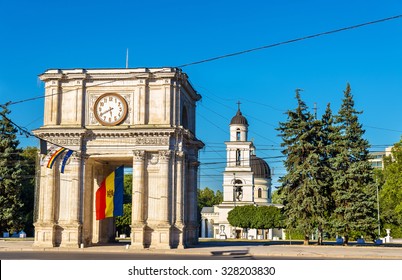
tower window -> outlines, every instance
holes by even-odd
[[[262,196],[262,190],[260,187],[258,190],[258,198],[261,198]]]
[[[240,135],[240,129],[237,129],[236,134],[236,141],[240,141],[241,140]]]
[[[233,195],[234,201],[242,201],[243,195],[243,185],[242,187],[243,182],[241,180],[237,179],[234,182],[234,190]]]
[[[241,152],[238,148],[236,151],[236,166],[240,166],[241,164]]]

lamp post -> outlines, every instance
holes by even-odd
[[[377,206],[378,222],[378,238],[380,238],[380,215],[379,200],[379,193],[378,184],[376,181],[376,185],[377,201]]]

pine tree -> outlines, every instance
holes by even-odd
[[[328,103],[325,112],[322,117],[321,121],[321,125],[322,165],[323,170],[321,178],[322,182],[325,186],[325,195],[328,199],[326,206],[325,219],[323,222],[323,228],[325,228],[329,231],[331,231],[331,225],[329,221],[335,207],[332,195],[332,191],[334,171],[331,164],[331,160],[336,156],[337,152],[336,144],[340,138],[340,129],[334,125],[334,119],[331,108],[330,103]],[[323,229],[318,228],[319,236],[319,244],[323,234]]]
[[[339,138],[334,144],[332,151],[336,151],[331,160],[331,164],[335,171],[333,177],[334,182],[332,190],[335,208],[332,218],[332,225],[337,234],[344,236],[346,245],[348,243],[349,237],[371,236],[375,234],[376,221],[375,216],[376,187],[373,175],[373,170],[369,162],[369,144],[367,140],[363,139],[364,131],[358,120],[358,115],[363,113],[355,110],[353,98],[349,84],[347,84],[342,104],[337,116],[335,118],[335,123],[338,127],[340,133]]]
[[[6,105],[1,105],[0,120],[0,203],[1,207],[0,216],[0,232],[11,232],[21,230],[21,218],[20,211],[23,204],[20,197],[22,182],[22,175],[21,160],[20,156],[21,150],[18,148],[19,142],[16,138],[17,130],[6,116],[10,113]]]
[[[296,91],[296,98],[299,106],[293,111],[287,111],[288,118],[286,122],[280,123],[279,129],[283,142],[281,145],[285,149],[281,152],[287,157],[284,163],[287,173],[284,177],[280,178],[281,185],[280,191],[284,201],[284,208],[286,220],[285,223],[287,229],[300,231],[304,236],[304,244],[309,244],[309,235],[314,232],[317,228],[322,229],[326,222],[326,217],[328,212],[327,207],[329,204],[329,187],[326,183],[326,171],[323,161],[324,146],[322,126],[321,120],[314,119],[313,115],[309,112],[307,106],[301,99],[298,91]]]
[[[22,222],[24,226],[24,230],[28,236],[33,236],[34,232],[33,219],[34,219],[35,183],[36,167],[36,163],[38,155],[38,149],[35,147],[28,147],[23,148],[21,155],[21,167],[23,171],[22,178],[21,196],[21,200],[23,204],[21,211]]]

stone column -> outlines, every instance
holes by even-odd
[[[102,220],[96,220],[96,193],[103,179],[103,170],[104,168],[102,164],[95,162],[93,162],[93,168],[92,177],[90,178],[86,178],[92,180],[92,182],[90,186],[91,190],[92,198],[92,241],[93,244],[99,244],[103,242],[106,242],[103,231],[103,225]]]
[[[186,244],[185,243],[185,238],[184,234],[185,230],[184,217],[184,207],[185,179],[185,173],[183,163],[185,159],[185,155],[183,151],[176,152],[176,193],[175,208],[176,212],[175,227],[177,231],[178,243],[178,248],[184,248]]]
[[[201,237],[204,238],[208,236],[205,236],[205,221],[206,223],[205,219],[201,219]]]
[[[94,178],[95,162],[89,158],[85,160],[84,171],[82,184],[83,188],[82,201],[82,215],[81,219],[82,225],[82,242],[86,247],[92,245],[92,238],[97,237],[98,235],[96,222],[94,222],[96,215],[94,211],[95,206],[94,185]]]
[[[170,165],[171,151],[170,150],[166,151],[159,151],[160,174],[160,185],[158,186],[159,190],[159,195],[160,203],[159,201],[160,214],[158,218],[158,223],[155,230],[155,235],[153,235],[152,241],[156,248],[170,249],[170,241],[171,221],[170,214],[172,213],[171,209],[171,205],[169,202],[169,193],[171,190],[170,185],[171,187],[170,176]]]
[[[133,151],[133,172],[132,195],[132,214],[131,237],[131,248],[144,248],[145,229],[146,225],[145,218],[145,213],[147,210],[145,207],[145,182],[144,178],[145,174],[145,151]]]
[[[169,178],[170,170],[170,164],[171,151],[160,151],[159,153],[160,167],[161,185],[159,186],[160,202],[159,204],[161,209],[161,214],[159,218],[159,225],[165,226],[170,224],[169,213],[170,215],[169,202],[168,200],[169,196],[169,188],[170,182]]]
[[[273,238],[273,229],[269,229],[268,231],[268,235],[267,239],[272,240]]]
[[[34,224],[35,228],[35,237],[34,246],[47,247],[55,247],[55,222],[54,217],[56,205],[55,204],[55,192],[57,184],[56,179],[55,169],[50,169],[45,166],[41,166],[41,176],[39,192],[38,211],[38,218],[36,223]]]
[[[82,180],[83,161],[81,156],[72,156],[70,162],[71,169],[70,170],[71,186],[69,203],[70,205],[70,211],[68,215],[68,219],[65,224],[62,225],[63,229],[62,236],[61,247],[72,247],[79,248],[81,241],[81,233],[82,225],[80,221],[80,215],[81,195],[80,195]]]

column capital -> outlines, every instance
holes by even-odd
[[[185,153],[182,151],[176,151],[176,153],[175,153],[178,160],[183,160],[185,156]]]
[[[159,151],[159,158],[160,160],[164,160],[168,161],[170,158],[172,153],[171,150],[165,150],[163,151]]]
[[[145,151],[141,150],[134,150],[133,153],[133,160],[138,161],[144,161],[145,157]]]

